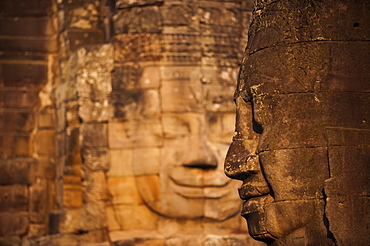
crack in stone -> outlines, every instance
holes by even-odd
[[[323,198],[324,202],[324,206],[323,221],[325,228],[326,226],[327,232],[327,238],[331,239],[333,242],[335,246],[338,246],[336,239],[333,233],[330,229],[330,225],[329,220],[326,214],[327,198],[327,196],[325,192],[325,188],[323,188],[322,191]]]
[[[331,172],[330,163],[329,150],[329,146],[327,146],[326,149],[327,165],[328,171],[328,177],[330,180],[331,176]],[[324,193],[324,190],[323,191]]]
[[[265,149],[261,150],[256,153],[257,154],[259,154],[270,151],[283,150],[293,150],[298,149],[296,150],[303,149],[309,149],[320,148],[324,148],[328,146],[320,145],[316,145],[318,146],[309,146],[295,147],[285,148],[281,148]]]
[[[316,39],[312,40],[302,41],[293,42],[289,42],[276,44],[266,47],[259,48],[255,50],[249,52],[249,56],[250,56],[260,51],[271,48],[280,47],[289,47],[293,45],[305,43],[315,43],[320,42],[327,43],[331,42],[332,43],[353,42],[370,42],[370,40],[323,40]]]

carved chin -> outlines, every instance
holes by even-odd
[[[171,194],[171,196],[167,198],[163,198],[157,201],[148,201],[146,198],[148,197],[142,197],[146,205],[152,210],[158,214],[165,217],[183,219],[199,219],[203,218],[212,220],[217,221],[223,221],[237,215],[239,211],[238,207],[234,205],[239,201],[232,199],[223,199],[189,198],[181,196],[177,194]]]
[[[267,229],[268,225],[266,223],[266,214],[265,210],[268,204],[273,203],[273,198],[269,195],[263,195],[265,196],[255,197],[245,201],[242,207],[242,215],[247,221],[249,234],[255,239],[261,241],[270,242],[274,237],[269,233]]]
[[[268,243],[275,240],[283,242],[288,240],[290,238],[306,238],[308,234],[316,235],[317,238],[326,238],[326,231],[324,227],[319,225],[322,224],[323,204],[322,200],[318,199],[306,200],[298,200],[274,202],[271,202],[263,196],[261,197],[253,198],[245,202],[243,206],[242,216],[247,220],[249,232],[252,237],[258,240],[263,241]],[[292,244],[285,244],[288,245],[294,245]]]
[[[235,190],[238,185],[238,182],[231,182],[225,187],[208,187],[204,188],[194,187],[186,187],[189,189],[182,189],[185,187],[176,187],[181,189],[176,190],[174,187],[166,187],[166,192],[160,190],[158,185],[157,189],[154,189],[155,183],[150,184],[149,182],[138,182],[137,184],[140,196],[146,205],[154,212],[165,217],[187,219],[197,219],[204,218],[217,221],[223,221],[237,215],[240,211],[238,204],[240,204],[240,200],[237,193],[225,192],[225,190]]]
[[[255,213],[250,213],[242,216],[247,220],[249,234],[255,239],[260,241],[264,241],[267,242],[272,240],[270,239],[273,239],[272,235],[267,232],[264,218],[265,216],[263,212],[253,212]]]
[[[217,221],[223,221],[238,214],[241,202],[237,192],[240,183],[229,179],[223,174],[223,170],[214,170],[210,171],[196,170],[178,167],[173,169],[165,169],[171,174],[164,173],[162,176],[157,174],[139,175],[135,177],[136,185],[139,195],[146,205],[154,212],[165,217],[187,219],[196,219],[205,218]]]

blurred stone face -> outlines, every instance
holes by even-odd
[[[240,200],[237,193],[237,181],[231,181],[224,175],[222,164],[234,132],[235,112],[233,97],[241,55],[239,51],[245,47],[251,5],[251,1],[195,1],[187,2],[157,1],[159,4],[148,4],[121,1],[122,5],[115,16],[116,20],[114,28],[115,65],[112,94],[114,122],[110,123],[111,148],[128,154],[127,163],[133,163],[133,174],[128,172],[127,176],[135,175],[135,182],[140,198],[137,203],[158,217],[158,228],[170,227],[165,220],[178,226],[184,222],[197,224],[193,231],[205,233],[217,230],[225,235],[232,231],[244,232],[245,228],[236,215],[240,209]],[[188,220],[175,220],[179,218]]]
[[[202,74],[199,67],[189,67],[173,66],[171,67],[161,67],[160,71],[164,76],[159,93],[159,99],[161,111],[158,116],[161,127],[160,134],[161,144],[155,148],[151,148],[150,154],[146,148],[138,150],[137,162],[134,158],[134,172],[139,193],[146,205],[163,216],[174,218],[207,218],[222,221],[236,214],[239,210],[237,193],[231,191],[236,189],[237,183],[227,178],[224,173],[222,164],[233,133],[234,117],[232,100],[234,87],[230,86],[223,87],[218,84],[205,84],[200,81],[210,75]],[[235,69],[224,71],[224,76],[235,77]],[[147,161],[138,160],[145,154]]]

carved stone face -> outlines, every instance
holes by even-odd
[[[235,189],[238,183],[228,179],[223,172],[223,162],[234,131],[235,111],[233,104],[233,95],[240,56],[238,51],[246,42],[251,1],[216,1],[211,3],[207,1],[184,2],[158,1],[158,4],[145,5],[124,1],[117,12],[114,29],[116,33],[123,33],[115,36],[115,61],[117,65],[115,72],[117,79],[113,90],[118,99],[114,111],[115,119],[121,120],[120,128],[130,129],[121,134],[119,142],[125,142],[118,147],[133,150],[133,168],[138,191],[144,203],[153,211],[165,217],[190,219],[201,218],[223,221],[237,214],[240,202]]]
[[[364,79],[368,74],[361,74],[368,65],[361,44],[356,47],[346,46],[346,53],[339,53],[343,46],[323,44],[297,44],[291,47],[271,47],[249,55],[242,65],[235,98],[237,108],[236,131],[225,162],[225,172],[229,177],[243,181],[239,191],[243,203],[242,214],[248,222],[249,232],[254,238],[275,245],[340,245],[334,242],[340,237],[343,245],[360,244],[369,238],[353,240],[349,232],[365,234],[362,228],[370,222],[360,222],[362,227],[354,225],[344,226],[342,221],[352,222],[354,217],[359,218],[360,210],[369,205],[361,196],[368,193],[369,189],[366,180],[368,176],[368,147],[363,144],[368,138],[369,125],[367,121],[369,109],[369,96],[365,88],[368,84]],[[355,62],[348,68],[350,59]]]
[[[369,39],[369,33],[366,28],[358,30],[359,24],[368,23],[366,15],[370,5],[362,1],[345,1],[335,6],[328,1],[312,1],[303,8],[299,1],[255,1],[253,16],[249,32],[249,38],[235,96],[237,107],[236,135],[229,149],[225,163],[225,172],[229,177],[243,181],[239,190],[240,196],[244,201],[242,214],[247,220],[250,234],[255,238],[273,245],[360,245],[369,243],[369,234],[366,230],[370,223],[368,217],[361,212],[365,207],[369,207],[369,121],[369,48],[364,46],[360,41]]]
[[[225,168],[228,176],[244,181],[239,190],[240,198],[245,200],[242,210],[242,215],[248,221],[249,233],[255,238],[267,242],[271,241],[277,238],[284,238],[286,245],[306,245],[299,240],[306,240],[307,235],[311,233],[317,233],[317,237],[324,236],[327,231],[322,222],[324,205],[323,194],[324,179],[328,177],[326,148],[318,147],[307,148],[296,147],[291,143],[286,147],[283,142],[288,140],[289,135],[282,135],[276,139],[276,129],[267,122],[266,115],[277,121],[283,122],[285,117],[292,113],[295,114],[296,108],[288,112],[281,110],[278,105],[274,104],[268,99],[255,94],[251,102],[246,101],[238,94],[236,99],[238,108],[237,133],[227,155]],[[289,133],[295,136],[302,131],[297,124]],[[308,99],[304,97],[301,101],[295,100],[298,104]],[[275,111],[268,109],[273,107]]]
[[[234,90],[234,86],[222,86],[215,80],[203,83],[209,75],[203,75],[199,67],[162,67],[160,71],[163,79],[159,93],[159,102],[161,111],[158,115],[161,128],[158,132],[160,144],[153,148],[145,148],[137,149],[134,159],[134,172],[139,193],[145,204],[154,211],[166,217],[191,219],[198,218],[206,218],[221,221],[231,217],[240,211],[237,205],[239,199],[235,190],[238,184],[225,176],[222,165],[227,149],[232,137],[235,114],[233,110],[232,96]],[[235,69],[224,70],[224,76],[235,77]],[[142,156],[147,156],[144,162]]]
[[[236,134],[228,152],[225,164],[225,172],[229,177],[243,181],[239,191],[241,199],[245,200],[242,210],[242,214],[248,222],[249,232],[254,238],[267,242],[278,241],[284,245],[309,245],[320,242],[324,245],[333,245],[333,241],[328,237],[327,220],[324,213],[326,195],[324,190],[325,180],[330,178],[328,163],[327,140],[325,136],[326,127],[331,125],[330,114],[338,113],[330,108],[337,100],[333,94],[322,92],[311,91],[314,85],[310,85],[323,67],[312,62],[311,55],[325,55],[324,47],[316,50],[314,45],[309,52],[304,44],[296,49],[281,47],[267,49],[252,55],[243,63],[235,97],[237,108]],[[306,70],[308,76],[302,76],[300,81],[297,80],[299,69],[294,68],[300,65]],[[288,59],[290,52],[302,59],[302,63],[298,64]],[[306,51],[299,53],[299,49]],[[292,70],[283,69],[287,67]]]

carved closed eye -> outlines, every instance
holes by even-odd
[[[177,134],[173,133],[164,133],[163,137],[165,138],[163,139],[175,139],[179,136]]]
[[[240,95],[243,99],[245,102],[251,102],[253,98],[252,94],[245,90],[243,90],[240,94]]]
[[[167,133],[169,132],[163,134],[164,139],[171,140],[180,138],[184,138],[184,137],[188,136],[188,134],[180,133]]]

